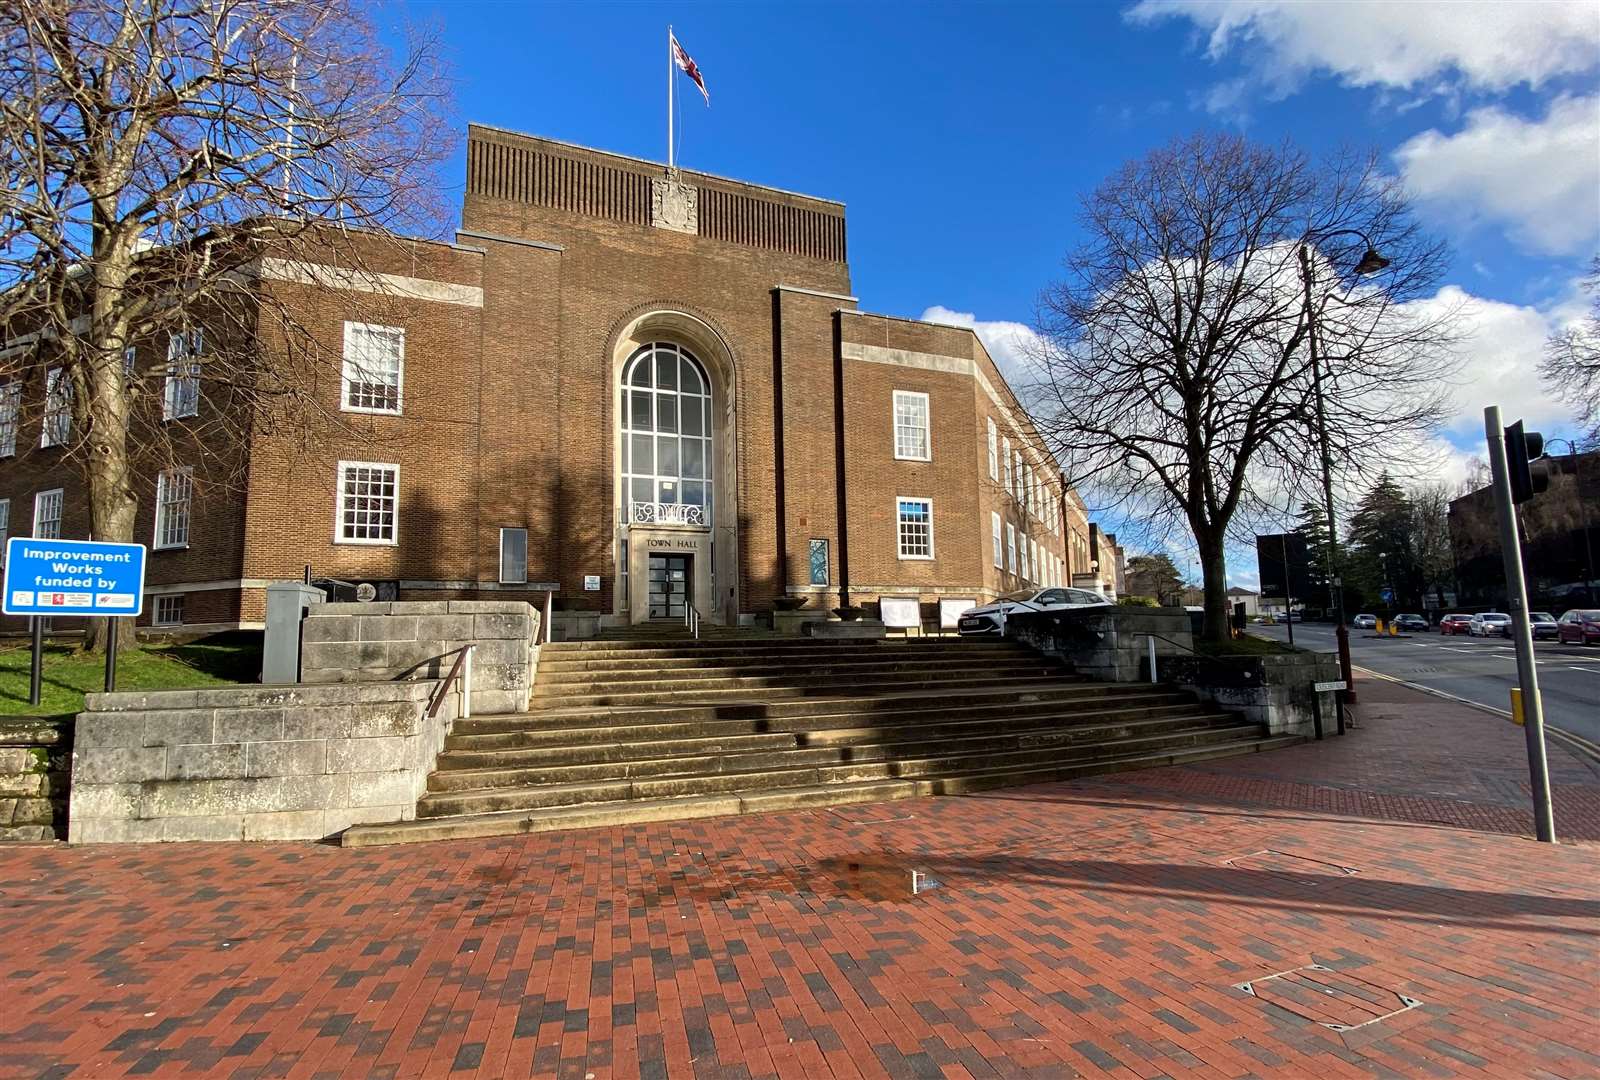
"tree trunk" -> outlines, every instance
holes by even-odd
[[[123,355],[127,334],[112,319],[102,320],[101,304],[109,306],[111,299],[104,290],[97,295],[91,342],[83,347],[80,362],[86,396],[80,414],[88,423],[85,441],[92,535],[95,541],[133,543],[138,500],[129,455],[129,392],[123,369]],[[107,624],[116,627],[118,647],[131,647],[135,641],[133,616],[110,619],[88,618],[84,646],[89,652],[103,652],[108,643]]]
[[[1207,535],[1195,530],[1203,578],[1204,610],[1203,639],[1210,642],[1226,642],[1231,638],[1227,594],[1225,544],[1222,535]]]

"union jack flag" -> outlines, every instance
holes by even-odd
[[[705,102],[709,107],[709,95],[702,75],[696,63],[686,52],[678,42],[674,33],[671,37],[671,43],[674,59],[679,69],[683,71],[695,84],[703,95]]]

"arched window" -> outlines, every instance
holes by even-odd
[[[624,366],[622,380],[622,474],[629,521],[700,525],[711,525],[713,441],[710,383],[701,364],[685,348],[669,343],[650,343],[639,348]]]

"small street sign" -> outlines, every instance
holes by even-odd
[[[12,537],[7,543],[1,609],[7,615],[95,616],[138,616],[142,611],[146,556],[145,545],[77,540]]]
[[[1317,682],[1312,685],[1315,692],[1336,691],[1341,691],[1347,689],[1347,684],[1343,679],[1331,681],[1321,682]]]

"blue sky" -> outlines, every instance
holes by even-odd
[[[1464,301],[1474,335],[1464,343],[1460,411],[1441,443],[1441,475],[1454,478],[1481,444],[1481,407],[1497,401],[1553,434],[1567,428],[1564,412],[1527,376],[1545,334],[1583,309],[1575,281],[1600,247],[1600,5],[1581,3],[1177,1],[1169,4],[652,4],[488,4],[411,0],[395,14],[439,21],[455,69],[459,117],[652,158],[665,157],[666,26],[670,22],[707,77],[711,109],[682,81],[681,165],[842,200],[847,204],[854,288],[868,311],[971,322],[999,354],[1026,332],[1036,296],[1078,240],[1077,201],[1120,165],[1177,135],[1204,128],[1237,129],[1265,142],[1288,138],[1314,152],[1345,144],[1377,149],[1417,192],[1422,218],[1451,243],[1455,258],[1441,302]]]

